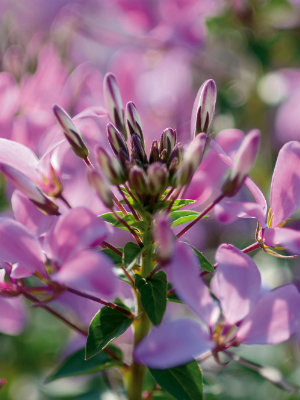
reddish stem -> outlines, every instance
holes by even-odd
[[[257,249],[261,247],[260,243],[258,242],[256,242],[254,243],[243,249],[242,248],[242,252],[247,253]]]

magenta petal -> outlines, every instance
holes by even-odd
[[[57,222],[47,237],[46,248],[47,246],[47,254],[53,259],[59,263],[62,263],[73,257],[77,253],[84,249],[100,244],[108,234],[108,229],[107,225],[103,220],[87,209],[83,207],[79,207],[72,209],[59,218]]]
[[[11,335],[16,335],[20,334],[23,330],[25,326],[26,318],[26,312],[24,303],[20,297],[8,298],[4,297],[0,297],[0,332]]]
[[[221,306],[227,323],[234,324],[246,316],[249,312],[258,298],[261,286],[261,279],[259,271],[257,267],[250,257],[232,245],[228,244],[222,244],[218,249],[216,255],[216,259],[218,267],[214,276],[211,282],[211,289],[221,302]]]
[[[238,340],[246,344],[276,344],[284,341],[288,339],[294,334],[299,332],[299,307],[300,297],[299,293],[294,285],[290,284],[276,289],[262,297],[257,303],[252,311],[244,320],[238,330],[236,336]]]
[[[273,174],[271,186],[270,201],[271,212],[274,216],[272,222],[272,227],[275,227],[288,218],[291,214],[297,210],[300,204],[300,142],[292,141],[285,144],[281,149],[279,153]]]
[[[19,264],[19,268],[15,268],[12,277],[19,278],[31,276],[36,270],[45,275],[44,262],[44,256],[38,240],[29,232],[25,228],[25,227],[18,222],[7,218],[0,218],[0,260],[6,262]]]
[[[204,332],[200,324],[191,319],[179,319],[171,322],[163,323],[159,327],[154,327],[146,338],[141,341],[134,352],[134,357],[137,362],[152,368],[164,369],[172,367],[191,361],[196,357],[211,349],[213,346],[209,338],[208,334]]]
[[[261,225],[264,225],[265,219],[265,212],[259,204],[252,202],[225,201],[223,201],[216,205],[214,209],[215,215],[218,220],[223,223],[230,223],[234,221],[238,218],[256,218]]]
[[[186,244],[182,242],[178,242],[177,244],[171,261],[169,267],[171,274],[171,282],[177,294],[199,317],[202,321],[209,325],[213,325],[216,321],[219,315],[219,308],[211,296],[200,275],[201,271],[197,257],[191,248]]]
[[[266,228],[264,231],[264,235],[265,245],[273,247],[279,246],[290,252],[290,253],[300,255],[300,230],[295,230],[288,228]]]
[[[36,207],[34,205],[21,191],[15,190],[12,196],[11,201],[14,214],[15,218],[21,223],[25,226],[36,236],[38,236],[49,230],[49,228],[53,225],[57,218],[56,216],[50,216],[43,213]]]
[[[61,267],[59,271],[51,276],[52,280],[78,290],[96,295],[104,296],[106,299],[114,294],[118,281],[116,276],[113,271],[113,263],[107,256],[90,250],[84,250],[78,254],[72,259],[67,262]]]

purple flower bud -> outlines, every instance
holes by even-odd
[[[63,130],[66,138],[70,144],[75,154],[81,158],[87,158],[89,152],[79,131],[78,131],[71,118],[62,108],[57,105],[54,105],[53,110],[57,121]]]
[[[168,181],[168,171],[166,165],[159,162],[155,162],[149,166],[147,172],[149,183],[149,189],[151,194],[156,195],[163,192],[167,185]]]
[[[109,208],[113,208],[113,194],[110,188],[109,182],[108,182],[106,178],[94,169],[88,169],[88,180],[90,184],[94,189],[99,197],[105,205]]]
[[[124,124],[124,111],[123,104],[119,88],[117,82],[116,78],[113,74],[109,73],[105,75],[103,85],[105,102],[108,110],[109,115],[112,121],[120,132],[124,135],[125,139],[127,139],[127,135]]]
[[[147,158],[142,141],[139,135],[134,133],[133,133],[131,137],[131,152],[132,160],[138,164],[143,165],[147,163]]]
[[[42,211],[49,215],[59,215],[58,206],[48,198],[45,195],[35,184],[34,182],[25,175],[20,172],[14,168],[4,164],[0,168],[1,172],[21,191]]]
[[[213,118],[215,110],[215,106],[217,94],[217,89],[214,80],[210,79],[203,83],[198,91],[193,107],[191,121],[191,134],[192,138],[196,135],[202,132],[207,132]]]
[[[178,163],[180,163],[182,161],[183,157],[183,147],[181,143],[177,143],[170,155],[168,162],[168,163],[170,166],[174,158],[176,158]]]
[[[224,184],[222,188],[223,193],[229,196],[235,195],[240,188],[249,172],[255,160],[258,151],[260,140],[260,132],[257,130],[252,130],[244,138],[242,143],[235,156],[233,163],[232,169],[229,177]]]
[[[129,102],[126,104],[125,113],[125,119],[126,129],[128,134],[131,135],[135,133],[139,135],[144,146],[144,140],[142,131],[142,127],[141,120],[136,108],[135,104],[133,102]]]
[[[159,161],[159,155],[158,142],[154,140],[151,146],[149,158],[149,162],[152,163],[158,161]]]
[[[172,256],[174,248],[175,241],[174,239],[174,235],[171,229],[171,224],[167,213],[161,213],[156,215],[153,224],[153,233],[154,239],[157,244],[156,249],[156,254],[159,261],[163,264],[169,261]]]
[[[117,156],[121,149],[127,155],[127,159],[129,159],[129,153],[128,148],[123,136],[122,135],[112,123],[108,123],[107,125],[107,129],[108,139],[112,149]]]
[[[166,148],[168,157],[175,146],[176,142],[176,131],[171,128],[168,128],[164,130],[161,136],[160,145],[160,151],[162,152],[164,148],[165,150]]]
[[[96,158],[99,165],[105,175],[113,184],[118,185],[126,180],[125,179],[125,175],[119,162],[118,159],[111,157],[109,153],[104,149],[102,147],[98,147],[96,150]]]
[[[175,178],[176,178],[176,182],[178,186],[183,186],[188,184],[192,178],[194,173],[200,164],[202,160],[204,153],[207,137],[205,133],[200,133],[202,134],[197,135],[188,146],[183,155],[183,159],[178,168]]]
[[[148,192],[148,179],[144,170],[141,168],[137,166],[133,166],[130,170],[129,176],[129,180],[130,186],[136,193],[141,195],[149,193]]]

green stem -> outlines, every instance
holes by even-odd
[[[141,400],[142,396],[146,367],[133,361],[131,368],[129,372],[127,383],[128,391],[128,400]],[[143,308],[140,297],[140,295],[137,291],[136,297],[137,295],[138,314],[140,317],[135,321],[134,326],[134,349],[138,344],[147,334],[151,326],[151,323],[148,317]],[[152,258],[152,253],[151,234],[150,230],[145,233],[143,239],[145,251],[143,255],[142,264],[142,269],[141,274],[143,277],[147,277],[151,271],[153,267]]]

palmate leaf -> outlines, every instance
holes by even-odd
[[[89,330],[88,336],[85,349],[85,359],[88,360],[93,357],[104,349],[111,341],[125,332],[134,320],[135,319],[116,309],[105,306],[95,315],[90,325]]]
[[[112,345],[107,347],[110,350],[121,360],[119,361],[110,357],[107,353],[103,351],[98,354],[93,358],[89,360],[85,360],[85,348],[82,348],[73,353],[63,360],[63,362],[46,378],[46,383],[62,378],[78,376],[91,374],[110,368],[114,366],[122,365],[122,361],[123,355],[120,349]]]
[[[141,300],[143,307],[150,319],[153,324],[156,325],[160,324],[164,314],[166,308],[167,296],[167,279],[166,275],[163,271],[159,271],[152,276],[151,280],[147,280],[139,275],[135,275],[135,284],[141,295]]]
[[[172,368],[162,370],[158,369],[149,369],[151,373],[159,385],[165,390],[179,400],[203,400],[203,386],[202,373],[196,361],[193,361],[186,364]]]

